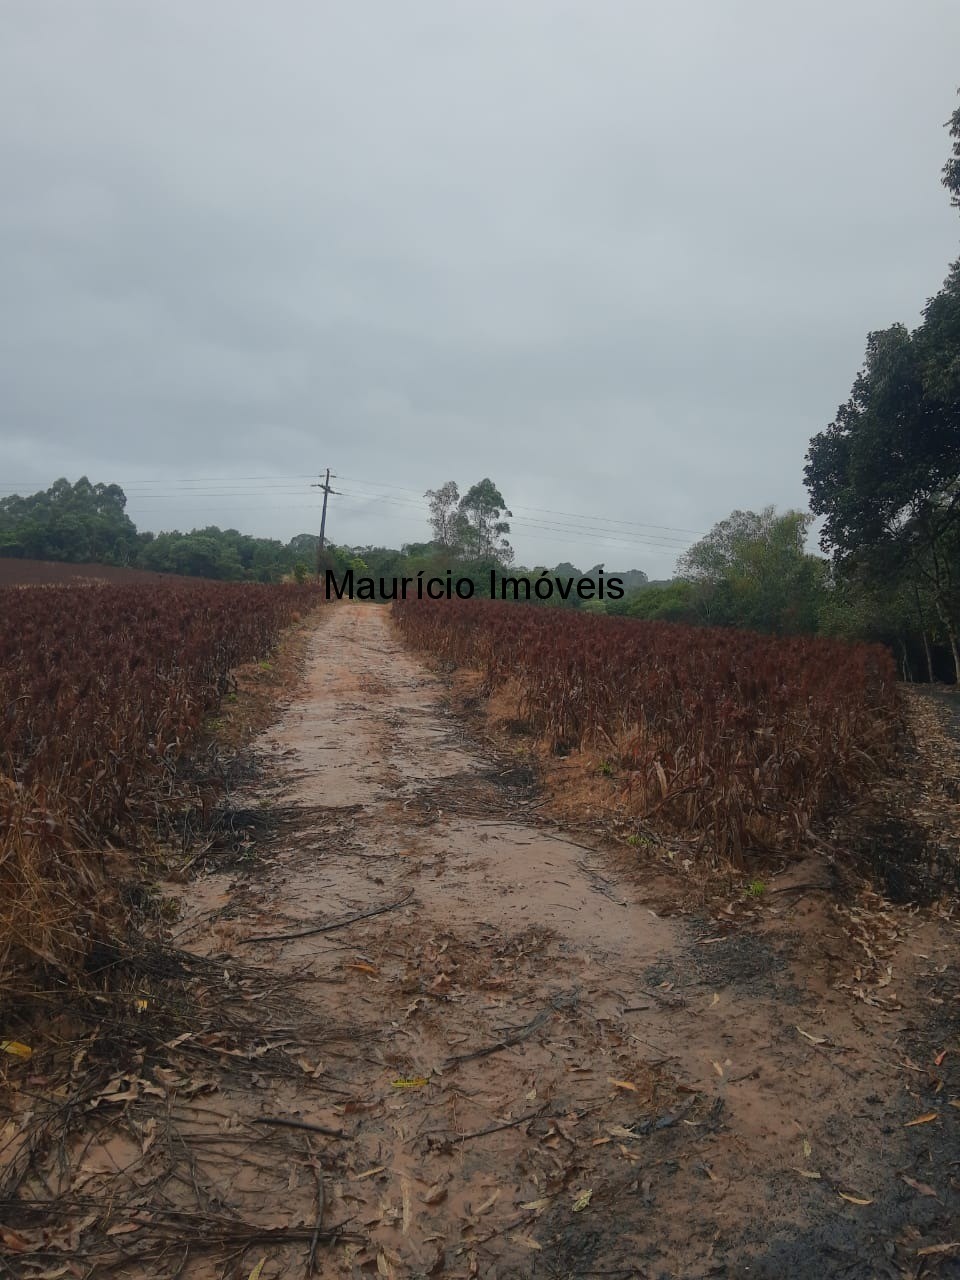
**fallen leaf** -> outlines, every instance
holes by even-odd
[[[381,1249],[377,1256],[377,1270],[380,1275],[388,1278],[393,1276],[393,1272],[387,1259],[385,1254]]]
[[[809,1033],[798,1026],[794,1027],[802,1036],[815,1045],[821,1045],[827,1043],[827,1037]]]
[[[802,1144],[803,1154],[807,1159],[812,1153],[812,1148],[810,1142],[804,1137]]]
[[[853,1196],[843,1192],[838,1192],[838,1195],[844,1200],[857,1205],[864,1206],[872,1204],[874,1200]]]
[[[354,1175],[355,1180],[362,1180],[368,1178],[385,1171],[386,1166],[378,1166]]]
[[[139,1223],[121,1223],[108,1228],[105,1234],[108,1236],[114,1236],[131,1233],[139,1229]]]
[[[345,964],[343,968],[355,970],[371,975],[378,975],[379,971],[377,967],[371,965],[366,963],[357,962]]]
[[[939,1118],[939,1113],[935,1112],[929,1112],[915,1119],[905,1123],[904,1127],[910,1127],[931,1122]]]
[[[515,1243],[525,1248],[538,1251],[542,1250],[542,1247],[534,1238],[517,1233],[509,1235],[509,1239]]]
[[[719,1002],[720,998],[719,993],[714,992],[712,998],[710,1008],[715,1007]]]
[[[955,1241],[937,1245],[924,1247],[917,1251],[917,1256],[928,1256],[946,1253],[956,1249],[960,1248],[960,1241]]]
[[[127,1088],[99,1094],[87,1109],[94,1109],[100,1102],[117,1103],[136,1100],[140,1097],[139,1082],[135,1082]]]
[[[407,1178],[401,1178],[402,1196],[402,1232],[405,1236],[409,1231],[413,1219],[412,1198],[410,1183]]]
[[[521,1210],[529,1211],[539,1213],[548,1207],[550,1203],[549,1197],[523,1203],[519,1206]]]
[[[949,1050],[945,1049],[935,1056],[934,1061],[935,1065],[940,1066],[943,1062]]]
[[[572,1207],[573,1213],[578,1213],[586,1209],[590,1203],[592,1198],[592,1189],[588,1189],[578,1196]]]
[[[33,1050],[27,1045],[15,1040],[0,1040],[0,1050],[10,1055],[26,1060],[32,1056]]]
[[[155,1141],[157,1135],[158,1121],[156,1117],[150,1117],[143,1126],[141,1144],[143,1154],[146,1154]]]
[[[608,1078],[608,1083],[617,1088],[634,1092],[638,1092],[638,1086],[631,1082],[612,1078]]]
[[[607,1126],[607,1132],[614,1137],[622,1139],[626,1138],[635,1139],[639,1136],[633,1130],[618,1124]]]
[[[821,1174],[817,1171],[812,1171],[796,1168],[795,1171],[801,1176],[808,1179],[820,1180]]]
[[[411,1089],[416,1089],[424,1087],[429,1083],[428,1078],[424,1077],[416,1077],[412,1078],[400,1078],[391,1082],[392,1088]]]
[[[424,1204],[428,1205],[434,1205],[439,1203],[447,1196],[447,1189],[439,1184],[435,1184],[424,1193],[421,1198]]]
[[[264,1257],[255,1265],[248,1278],[248,1280],[260,1280],[261,1275],[266,1261],[266,1257]]]
[[[500,1196],[501,1192],[498,1188],[490,1197],[474,1210],[473,1215],[478,1217],[490,1209]]]
[[[714,1069],[718,1076],[722,1078],[724,1074],[724,1069],[721,1063],[715,1060],[711,1062]]]
[[[16,1232],[8,1228],[0,1227],[0,1239],[6,1247],[15,1252],[28,1252],[33,1248],[27,1239]]]
[[[909,1186],[922,1195],[934,1198],[938,1198],[937,1192],[928,1184],[917,1181],[903,1174],[901,1179]]]

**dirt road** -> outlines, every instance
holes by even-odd
[[[569,838],[541,816],[533,778],[513,763],[487,755],[447,707],[445,683],[404,650],[383,608],[341,605],[329,609],[312,638],[303,685],[260,747],[272,757],[268,784],[239,799],[258,835],[244,868],[208,877],[187,889],[178,945],[254,969],[263,990],[274,980],[290,993],[284,1025],[264,1025],[265,1042],[293,1068],[281,1074],[251,1070],[180,1110],[196,1135],[209,1135],[195,1173],[207,1197],[265,1225],[315,1224],[319,1200],[322,1232],[314,1242],[317,1274],[328,1276],[858,1276],[956,1274],[953,1251],[918,1256],[918,1248],[956,1240],[957,1175],[941,1154],[960,1118],[930,1062],[913,1062],[915,1022],[902,987],[944,967],[946,942],[931,923],[895,921],[890,984],[859,1000],[829,979],[827,956],[845,957],[851,943],[814,895],[785,893],[761,929],[732,928],[716,921],[662,918],[644,898],[643,872],[625,879],[605,853]],[[252,1249],[221,1271],[191,1261],[183,1275],[246,1275],[262,1255],[261,1279],[303,1274],[304,1249]],[[930,1109],[937,1119],[904,1127]]]

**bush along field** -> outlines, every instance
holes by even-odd
[[[117,887],[104,876],[104,854],[112,848],[137,848],[175,797],[178,766],[200,740],[227,687],[230,668],[268,656],[282,629],[319,599],[311,587],[202,584],[0,588],[0,999],[15,987],[17,978],[40,965],[69,975],[82,965],[91,943],[117,926]]]
[[[715,857],[740,863],[745,849],[795,850],[833,801],[859,794],[893,763],[904,731],[893,660],[885,648],[819,638],[779,638],[744,632],[551,611],[473,600],[457,602],[406,601],[393,604],[394,618],[409,643],[455,665],[480,669],[483,694],[506,687],[516,691],[519,719],[553,751],[599,749],[615,766],[629,811],[677,835],[700,838]]]

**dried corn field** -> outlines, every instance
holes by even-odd
[[[229,669],[266,656],[295,611],[305,609],[313,598],[309,588],[211,584],[68,586],[0,589],[0,926],[0,994],[18,970],[35,961],[71,971],[111,910],[103,879],[104,855],[110,848],[140,846],[175,792],[178,765],[198,740],[225,690]]]
[[[737,860],[745,848],[794,849],[833,799],[857,793],[894,760],[904,729],[893,660],[885,648],[807,637],[776,638],[750,633],[528,608],[483,601],[437,602],[395,603],[394,616],[409,643],[456,665],[480,669],[485,693],[506,687],[515,691],[519,721],[556,751],[593,748],[615,767],[629,810],[670,830],[703,838],[715,854]]]

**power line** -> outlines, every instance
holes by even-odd
[[[314,479],[311,473],[297,473],[288,475],[163,478],[131,480],[119,486],[131,495],[161,499],[173,497],[198,496],[228,496],[247,497],[249,490],[229,491],[221,487],[213,490],[188,489],[184,494],[158,491],[153,486],[166,486],[212,484],[219,486],[231,486],[243,483],[256,483],[262,488],[274,488],[290,492],[299,492],[302,481]],[[595,524],[610,524],[639,529],[656,529],[669,533],[673,532],[704,536],[704,531],[677,526],[672,526],[564,511],[525,504],[515,504],[516,510],[560,516],[564,518],[585,521]],[[422,500],[423,491],[411,487],[357,477],[342,476],[342,479],[380,489],[389,489],[418,495]],[[13,494],[35,482],[0,485],[0,491]],[[135,492],[142,486],[148,486],[148,492],[141,496]]]
[[[564,532],[608,540],[615,538],[623,544],[652,547],[657,549],[683,551],[690,545],[690,540],[663,537],[655,534],[645,535],[639,533],[630,537],[625,530],[573,525],[552,521],[540,521],[526,517],[512,517],[513,524],[549,532]],[[362,493],[346,490],[344,496],[354,499],[388,503],[401,506],[420,507],[417,503],[378,494]]]
[[[546,525],[535,521],[521,520],[515,522],[524,526],[519,532],[544,531],[548,534],[551,542],[563,542],[582,546],[587,539],[607,545],[614,545],[647,551],[669,552],[678,555],[688,548],[689,543],[674,543],[637,537],[629,538],[619,531],[603,530],[583,530],[561,525]],[[347,491],[341,491],[344,497],[350,500],[366,500],[365,495],[357,495]],[[396,505],[411,506],[415,504],[394,500],[378,498],[377,501],[393,501]],[[563,536],[567,534],[576,534],[576,537]]]
[[[303,481],[313,479],[309,472],[284,475],[163,478],[134,480],[120,486],[137,505],[202,500],[204,506],[235,505],[232,499],[242,499],[247,509],[314,510],[309,504],[256,502],[256,497],[263,491],[299,496],[303,491]],[[690,545],[690,538],[672,536],[682,534],[703,536],[699,531],[671,526],[517,504],[516,510],[534,515],[511,515],[512,522],[528,530],[539,530],[550,534],[553,540],[574,541],[569,538],[558,538],[558,534],[574,534],[579,539],[599,539],[609,544],[680,553]],[[354,481],[375,489],[386,489],[417,495],[417,500],[395,497],[381,492],[343,491],[348,500],[384,503],[424,510],[423,495],[420,489],[354,477]],[[1,485],[0,490],[12,493],[28,485]],[[229,488],[238,484],[257,484],[257,489]],[[537,519],[536,515],[559,516],[561,520]],[[210,489],[192,487],[200,484],[220,486]],[[173,486],[187,486],[177,492]]]
[[[565,512],[522,504],[514,504],[515,509],[565,516],[580,519],[585,519],[642,528],[652,528],[673,532],[690,533],[697,537],[707,536],[705,531],[676,526],[668,526],[636,521],[626,521],[608,517],[597,517],[585,516],[581,513]],[[414,488],[342,475],[342,479],[350,482],[374,485],[375,487],[393,489],[419,494],[420,490]]]
[[[652,546],[640,543],[625,541],[614,536],[599,539],[603,546],[618,547],[634,550],[669,552],[676,553],[677,549],[659,546]],[[558,543],[583,547],[583,539],[551,534],[549,541],[552,544]],[[413,520],[403,522],[409,527],[413,528]],[[417,521],[417,527],[422,529],[422,524]]]

